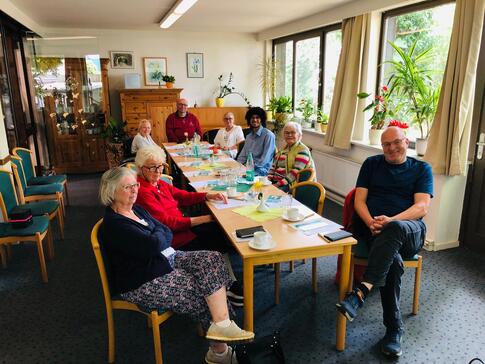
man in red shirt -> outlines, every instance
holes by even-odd
[[[196,116],[187,111],[188,105],[188,101],[182,98],[177,100],[177,111],[169,115],[166,121],[166,131],[168,142],[174,142],[181,143],[187,139],[191,139],[196,131],[200,137],[202,137],[202,133],[199,121]]]

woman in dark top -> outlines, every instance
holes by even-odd
[[[134,172],[124,167],[117,167],[104,173],[101,180],[100,197],[103,204],[107,206],[101,232],[103,248],[110,267],[110,277],[113,288],[113,294],[119,294],[126,300],[149,309],[164,309],[181,314],[186,314],[198,320],[207,331],[206,337],[212,342],[205,358],[207,363],[231,363],[232,350],[224,342],[238,342],[252,340],[255,334],[242,330],[230,319],[226,293],[226,288],[232,283],[220,253],[212,251],[199,251],[187,252],[177,251],[171,248],[172,233],[169,228],[160,223],[141,207],[133,205],[136,200],[139,186]]]

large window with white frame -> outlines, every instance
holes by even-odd
[[[388,99],[388,108],[391,112],[386,121],[393,119],[407,123],[409,127],[407,133],[410,140],[421,137],[426,138],[428,134],[436,109],[447,59],[455,6],[455,2],[448,0],[435,0],[396,9],[383,13],[382,20],[380,54],[380,63],[377,86],[379,90],[384,85],[388,86],[391,93]]]
[[[296,116],[300,116],[301,112],[297,110],[299,105],[302,100],[310,102],[314,108],[321,107],[325,113],[329,114],[341,46],[341,24],[338,24],[273,40],[273,54],[278,76],[276,82],[275,97],[288,96],[292,98]]]

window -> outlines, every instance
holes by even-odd
[[[454,2],[440,0],[393,10],[383,14],[383,18],[380,66],[378,77],[378,85],[397,85],[389,98],[389,106],[395,113],[394,118],[411,124],[407,135],[412,141],[417,137],[426,137],[428,133],[435,113],[447,58],[455,5]],[[414,66],[412,73],[406,68],[400,66],[404,63],[400,51],[409,57]],[[415,79],[421,80],[419,86]]]
[[[341,46],[341,23],[323,28],[278,39],[273,41],[273,54],[278,70],[278,77],[274,96],[290,96],[293,100],[297,117],[301,114],[296,109],[300,100],[309,100],[316,107],[322,107],[325,113],[329,114]]]

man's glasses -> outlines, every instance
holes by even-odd
[[[401,138],[403,139],[395,139],[394,141],[390,142],[385,142],[380,145],[384,148],[388,148],[392,145],[396,146],[400,146],[405,138]]]
[[[149,166],[143,166],[143,168],[145,168],[149,171],[153,173],[158,172],[162,172],[164,168],[164,165],[159,165],[155,166],[147,167]]]
[[[128,190],[138,189],[140,187],[140,183],[138,182],[136,182],[136,183],[124,185],[121,186],[124,191],[130,191]]]

